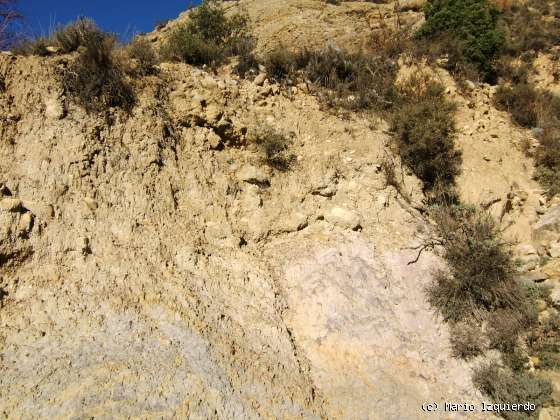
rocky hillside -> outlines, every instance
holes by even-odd
[[[427,303],[423,290],[443,261],[429,250],[413,265],[421,241],[432,228],[421,211],[421,182],[406,168],[401,175],[408,200],[388,183],[381,164],[391,152],[386,122],[361,113],[336,114],[324,108],[304,83],[287,89],[262,75],[252,81],[238,78],[227,65],[216,72],[180,63],[165,63],[135,87],[138,100],[130,115],[114,108],[107,116],[89,113],[68,99],[58,76],[73,55],[23,56],[0,54],[0,310],[0,414],[6,418],[267,418],[392,419],[449,418],[448,414],[422,412],[423,402],[486,402],[471,383],[469,363],[451,356],[448,328]],[[560,304],[560,199],[547,197],[532,176],[533,162],[522,147],[533,134],[513,124],[508,114],[494,108],[490,99],[495,88],[485,84],[461,91],[445,70],[435,70],[447,88],[446,95],[457,102],[458,143],[463,152],[463,170],[457,185],[463,200],[489,208],[518,244],[522,281],[550,284],[554,304],[542,303],[540,318],[554,316]],[[412,23],[422,20],[416,5],[345,2],[338,7],[319,1],[242,0],[225,6],[248,11],[260,51],[303,42],[319,46],[329,42],[351,48],[361,45],[359,35],[401,12]],[[290,171],[279,171],[265,163],[254,139],[265,126],[289,139],[294,161]],[[540,416],[558,416],[560,384],[557,371],[540,372],[552,380],[555,400]],[[177,22],[172,22],[147,37],[157,44]],[[489,413],[476,412],[463,418],[487,418]]]

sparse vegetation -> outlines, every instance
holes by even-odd
[[[494,402],[504,404],[511,403],[533,403],[536,407],[536,411],[505,411],[501,413],[504,418],[514,420],[520,420],[537,417],[539,409],[549,402],[552,389],[550,382],[536,377],[530,373],[524,372],[513,372],[508,369],[500,367],[494,363],[488,363],[481,366],[474,371],[473,380],[474,384],[485,394],[491,398]]]
[[[111,107],[119,107],[126,110],[130,109],[134,102],[134,92],[126,80],[122,67],[114,57],[114,50],[116,43],[116,39],[113,35],[104,33],[97,29],[91,28],[88,23],[88,30],[81,32],[79,43],[84,49],[62,74],[63,84],[66,91],[75,101],[90,112],[105,110]],[[70,41],[67,48],[73,48],[76,44]]]
[[[396,141],[396,150],[405,164],[410,167],[425,184],[427,194],[431,192],[434,200],[458,201],[453,190],[455,178],[460,173],[461,153],[455,148],[455,105],[444,98],[444,87],[434,82],[413,78],[398,90],[395,84],[398,68],[397,60],[401,54],[410,47],[406,30],[392,31],[387,29],[378,33],[372,41],[376,50],[351,53],[332,46],[322,50],[304,49],[294,52],[281,45],[267,54],[264,61],[269,79],[288,85],[303,81],[313,88],[323,103],[333,108],[343,108],[351,110],[371,110],[383,113],[391,123]]]
[[[188,21],[174,29],[161,51],[163,57],[167,59],[177,59],[193,65],[216,65],[222,62],[226,57],[237,54],[241,44],[247,41],[250,37],[247,18],[239,14],[228,17],[216,0],[205,0],[199,7],[191,9]]]
[[[549,50],[552,46],[560,44],[560,22],[555,15],[560,11],[558,2],[550,2],[546,0],[537,0],[529,2],[516,2],[504,11],[503,16],[507,33],[507,39],[505,53],[513,58],[518,57],[526,60],[531,58],[536,53]],[[552,19],[546,17],[553,17]]]
[[[494,102],[497,108],[509,112],[515,122],[526,128],[538,128],[543,131],[539,139],[540,144],[536,156],[536,178],[545,188],[550,197],[560,192],[560,98],[552,93],[535,88],[534,84],[528,83],[526,76],[524,79],[512,84],[501,83],[498,87],[494,98]]]
[[[340,107],[353,110],[368,109],[382,110],[391,107],[394,94],[394,83],[397,67],[395,61],[387,58],[361,53],[350,53],[334,47],[329,47],[323,50],[310,50],[306,49],[296,52],[291,52],[285,48],[279,47],[268,54],[265,60],[265,66],[270,79],[289,84],[298,80],[309,81],[317,90],[324,102],[333,107]]]
[[[539,358],[539,367],[545,369],[560,369],[560,316],[557,312],[553,312],[548,318],[542,320],[529,331],[528,338],[528,346],[531,353]]]
[[[288,137],[272,128],[267,126],[260,130],[256,135],[255,143],[263,155],[263,159],[266,164],[275,169],[281,171],[286,171],[290,169],[295,162],[296,158],[294,154],[289,151],[289,147],[291,142]]]
[[[395,160],[391,157],[387,155],[381,162],[381,169],[385,176],[386,185],[394,187],[401,197],[403,197],[408,203],[410,200],[409,194],[404,190],[404,181],[401,172],[401,177],[397,176],[396,164]]]

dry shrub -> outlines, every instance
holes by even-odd
[[[530,330],[529,333],[528,341],[531,353],[539,357],[540,361],[539,367],[545,369],[560,369],[560,315],[555,311],[549,318]]]
[[[494,2],[496,6],[502,13],[506,11],[510,10],[510,9],[512,5],[512,0],[494,0]]]
[[[254,38],[248,37],[246,38],[240,39],[236,46],[236,53],[239,57],[239,61],[233,69],[236,74],[243,78],[248,78],[256,75],[259,70],[259,63],[254,53],[255,45]]]
[[[401,54],[410,52],[413,46],[413,36],[411,28],[403,26],[402,27],[398,22],[396,27],[391,27],[387,25],[383,25],[380,29],[372,33],[369,40],[368,49],[369,53],[376,57],[382,57],[395,60],[399,58]]]
[[[480,355],[483,354],[487,347],[487,341],[480,327],[473,322],[466,321],[453,324],[450,331],[450,338],[453,356],[459,358],[467,360]]]
[[[557,129],[545,129],[544,134],[540,140],[540,144],[538,148],[536,157],[537,169],[536,177],[545,188],[549,197],[551,197],[560,193],[560,131]]]
[[[388,108],[393,104],[394,90],[394,81],[396,76],[397,66],[395,61],[376,57],[362,52],[356,53],[350,53],[338,48],[330,47],[323,50],[312,50],[304,49],[298,52],[291,52],[280,46],[268,54],[264,62],[269,78],[284,83],[291,83],[299,79],[309,81],[316,88],[324,102],[331,106],[354,110],[367,109],[383,110]]]
[[[398,151],[402,159],[424,183],[427,190],[432,189],[435,185],[453,186],[455,182],[455,177],[460,173],[461,153],[455,146],[455,127],[454,114],[457,107],[444,97],[444,88],[440,84],[418,77],[412,77],[401,89],[401,96],[398,105],[390,117],[391,129],[394,134]]]
[[[486,312],[502,309],[518,310],[523,307],[526,298],[523,291],[513,278],[515,271],[509,244],[504,241],[498,226],[489,214],[464,206],[437,206],[432,209],[431,215],[436,223],[439,236],[437,243],[442,246],[442,256],[448,265],[448,269],[437,272],[427,290],[428,301],[445,320],[460,321],[472,316],[483,317]]]
[[[537,321],[537,314],[531,310],[531,305],[525,304],[523,308],[507,309],[502,309],[495,311],[489,319],[488,328],[488,335],[491,347],[501,351],[503,353],[515,353],[520,337],[529,329],[536,325]]]
[[[404,198],[408,202],[410,202],[410,197],[408,193],[404,189],[404,180],[402,176],[402,171],[400,177],[397,175],[396,164],[393,158],[388,155],[381,161],[381,169],[385,176],[386,185],[394,187],[400,196]]]
[[[531,418],[537,418],[539,410],[551,400],[552,386],[550,382],[546,380],[538,378],[529,373],[523,372],[512,372],[511,370],[499,367],[494,363],[488,363],[480,366],[474,371],[473,382],[478,389],[490,398],[493,402],[501,404],[523,403],[530,403],[535,404],[536,408],[535,412],[529,411],[504,411],[500,414],[505,418],[511,420],[523,420]]]
[[[394,84],[398,68],[397,60],[400,54],[407,50],[410,38],[407,30],[384,28],[372,35],[368,48],[358,52],[350,52],[332,45],[322,49],[314,49],[304,48],[298,51],[292,51],[280,45],[265,56],[263,62],[266,68],[269,79],[286,84],[291,84],[297,81],[310,82],[322,101],[331,107],[358,110],[368,109],[378,111],[387,111],[393,106],[396,94]]]
[[[48,49],[49,43],[47,39],[43,37],[39,37],[34,39],[27,39],[20,42],[16,44],[12,50],[14,54],[18,55],[31,56],[29,55],[39,56],[43,57],[48,55],[49,53]]]
[[[291,77],[295,77],[294,73],[298,70],[297,59],[297,55],[292,52],[287,48],[282,45],[279,45],[265,55],[263,62],[266,69],[268,78],[280,82],[286,82]]]
[[[271,127],[265,127],[256,134],[256,143],[263,156],[264,162],[271,167],[280,171],[288,171],[293,165],[296,159],[295,155],[289,152],[289,149],[291,142],[289,138]]]
[[[350,109],[364,109],[387,110],[393,103],[395,94],[394,85],[397,69],[395,61],[368,55],[364,53],[349,53],[333,48],[329,48],[319,52],[304,51],[300,57],[300,62],[306,63],[304,69],[305,77],[314,84],[327,90],[326,98],[332,106],[338,105]]]
[[[98,31],[90,31],[80,42],[84,48],[76,58],[63,73],[63,84],[67,93],[80,105],[84,107],[88,112],[93,112],[106,110],[111,107],[119,107],[126,110],[130,110],[134,103],[135,99],[133,90],[126,80],[124,72],[121,66],[114,58],[114,52],[116,41],[114,36]]]
[[[496,91],[494,98],[494,102],[496,107],[501,110],[508,111],[512,116],[515,122],[525,127],[536,127],[538,123],[538,116],[537,111],[539,99],[539,95],[535,88],[531,85],[526,83],[516,84],[512,86],[508,86],[501,84]]]
[[[156,54],[150,42],[144,38],[137,37],[127,46],[127,52],[129,57],[137,61],[136,72],[139,76],[144,76],[156,73],[156,66],[158,63]]]
[[[97,26],[93,20],[86,18],[79,18],[78,20],[56,30],[51,37],[50,42],[55,46],[59,48],[61,53],[69,53],[77,50],[81,46],[87,46],[90,42],[91,39],[98,39],[105,35]]]

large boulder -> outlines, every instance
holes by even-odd
[[[550,239],[555,239],[560,232],[560,204],[554,206],[547,210],[545,214],[541,218],[538,223],[535,224],[533,230],[533,237],[535,240]]]

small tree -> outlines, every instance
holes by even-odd
[[[201,5],[190,11],[188,21],[174,29],[171,33],[169,38],[162,48],[162,56],[167,59],[178,59],[192,65],[213,65],[221,63],[227,57],[239,54],[240,44],[247,46],[247,40],[251,38],[248,28],[248,17],[238,14],[228,17],[219,3],[215,0],[204,0]]]
[[[429,0],[424,9],[426,20],[417,34],[418,37],[433,40],[446,39],[451,42],[445,46],[454,50],[449,56],[450,61],[460,61],[455,63],[450,63],[454,67],[463,67],[467,64],[474,64],[486,79],[491,80],[495,77],[494,61],[503,49],[505,41],[505,35],[499,28],[499,11],[493,2],[486,0]]]
[[[0,0],[0,48],[4,48],[10,44],[13,40],[13,36],[10,32],[10,26],[14,21],[22,18],[22,16],[15,8],[15,0]]]

